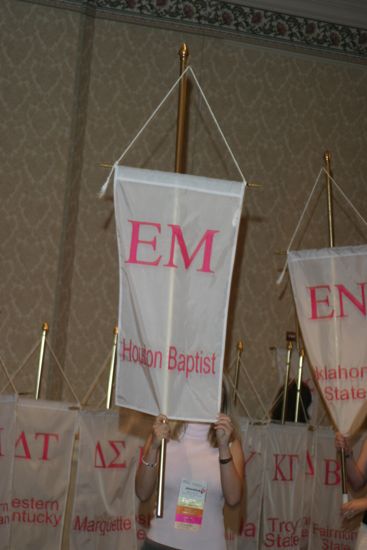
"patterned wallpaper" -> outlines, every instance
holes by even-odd
[[[47,3],[2,0],[0,29],[4,44],[0,54],[2,120],[1,181],[1,330],[0,359],[13,374],[40,338],[42,323],[47,320],[50,326],[49,341],[81,400],[110,354],[117,313],[118,279],[115,232],[111,196],[99,201],[96,195],[107,174],[99,163],[112,163],[129,143],[178,76],[178,48],[186,40],[191,51],[191,64],[247,180],[262,184],[247,191],[232,290],[228,331],[227,368],[235,362],[237,339],[244,339],[243,365],[267,408],[275,392],[276,379],[271,346],[285,346],[285,331],[295,329],[294,310],[288,282],[278,287],[275,282],[285,259],[276,252],[286,248],[323,161],[323,151],[331,149],[335,179],[366,218],[367,214],[365,183],[367,176],[367,73],[365,64],[353,63],[353,57],[328,58],[313,50],[308,54],[233,38],[180,27],[112,17],[90,17],[68,2],[67,9],[55,9]],[[191,88],[187,172],[209,176],[237,178],[236,170],[196,88]],[[172,97],[126,157],[126,164],[173,171],[177,97]],[[302,247],[327,246],[326,197],[320,186],[300,235]],[[337,245],[364,243],[367,231],[353,217],[343,200],[335,194],[335,228]],[[55,360],[48,354],[42,394],[50,398],[72,399],[69,390],[57,375]],[[37,356],[36,352],[15,381],[21,392],[33,392]],[[244,371],[240,380],[241,393],[254,417],[262,414]],[[91,402],[96,404],[102,400],[106,376],[102,376]],[[6,380],[0,368],[0,390]]]

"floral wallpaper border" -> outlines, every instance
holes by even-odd
[[[52,6],[71,7],[87,10],[89,13],[130,16],[164,24],[169,22],[184,26],[189,26],[197,30],[220,31],[234,35],[238,38],[250,37],[274,42],[279,44],[295,46],[333,53],[339,53],[354,57],[367,58],[367,29],[354,27],[297,16],[283,14],[219,0],[37,0],[21,0],[33,3],[41,3]]]

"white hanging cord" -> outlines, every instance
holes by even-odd
[[[286,251],[287,255],[294,241],[309,205],[311,199],[315,191],[317,185],[319,181],[320,177],[324,170],[324,168],[321,168],[312,189],[299,220]],[[284,277],[287,267],[287,257],[282,271],[277,281],[278,286],[282,281]]]
[[[46,341],[46,345],[48,348],[51,354],[54,359],[59,370],[70,390],[77,404],[80,406],[80,404],[79,400],[74,391],[60,363],[47,340]]]
[[[323,421],[324,421],[325,417],[327,413],[325,406],[322,400],[320,400],[319,403],[322,403],[324,408],[322,412],[322,415],[319,415],[319,418],[317,423],[315,427],[318,429]]]
[[[10,379],[13,381],[19,373],[24,367],[28,361],[35,352],[40,345],[39,342],[37,342],[18,368]],[[6,389],[9,384],[9,382],[7,382],[0,391],[0,395]]]
[[[258,402],[262,408],[264,413],[265,413],[265,417],[268,421],[270,418],[269,414],[258,392],[257,391],[255,386],[252,381],[250,376],[247,371],[245,367],[242,363],[242,362],[241,358],[239,362],[240,366],[245,374],[250,385],[258,401]]]
[[[293,235],[287,249],[287,255],[292,245],[298,231],[312,196],[319,181],[320,177],[323,172],[328,176],[340,193],[350,207],[363,224],[367,226],[367,222],[346,195],[342,189],[324,167],[322,167],[319,173],[305,206]],[[284,277],[287,266],[287,259],[286,261],[282,272],[277,281],[277,285],[281,283]]]
[[[0,355],[0,363],[5,373],[8,380],[8,383],[12,386],[14,393],[18,393],[16,388],[10,375],[3,360],[2,359]]]
[[[242,399],[240,395],[235,387],[234,383],[230,376],[228,376],[227,379],[232,387],[232,390],[234,390],[236,394],[236,396],[244,411],[248,418],[252,421],[254,421],[254,419],[251,415],[245,404]],[[233,364],[233,362],[229,369],[229,370],[232,368]]]
[[[97,409],[103,408],[102,407],[106,400],[106,394],[99,402],[97,405]]]
[[[217,120],[203,91],[200,85],[192,68],[188,67],[202,96],[209,111],[220,134],[234,163],[241,177],[242,181],[246,184],[246,180],[232,151]]]
[[[107,191],[110,180],[114,171],[119,164],[155,116],[159,110],[188,71],[190,71],[209,111],[220,134],[235,165],[241,177],[242,181],[246,184],[246,180],[232,151],[224,135],[204,93],[192,68],[189,65],[182,73],[159,104],[133,139],[113,165],[104,184],[103,185],[99,193],[99,198],[103,197]]]
[[[105,194],[107,190],[111,177],[115,169],[143,132],[155,116],[156,114],[168,98],[189,69],[191,67],[186,67],[186,68],[179,77],[164,97],[157,107],[150,116],[133,139],[120,156],[113,165],[104,184],[103,185],[99,193],[99,198],[102,198]]]
[[[352,203],[341,188],[336,182],[333,178],[324,168],[325,173],[329,176],[331,180],[348,204],[360,220],[367,226],[367,222]]]
[[[100,369],[92,383],[86,393],[83,397],[81,401],[82,406],[83,405],[87,405],[88,401],[90,397],[94,391],[98,383],[100,378],[106,369],[111,360],[112,352],[110,352],[109,355]],[[102,398],[105,399],[105,396]]]

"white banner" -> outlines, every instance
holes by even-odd
[[[14,457],[14,451],[16,424],[16,398],[13,396],[0,396],[0,468],[1,472],[0,479],[0,550],[8,550],[10,546],[11,516],[12,486]]]
[[[56,550],[61,547],[66,499],[68,490],[75,431],[76,411],[70,410],[66,404],[47,401],[24,400],[18,400],[17,409],[12,508],[11,550],[38,550],[42,548],[50,548]]]
[[[266,448],[267,426],[249,424],[246,431],[242,430],[242,442],[245,458],[245,502],[243,519],[238,537],[237,550],[257,550],[260,538],[260,525],[263,496],[265,464]]]
[[[229,293],[244,190],[244,183],[210,179],[185,175],[119,167],[115,171],[114,195],[120,270],[119,342],[116,394],[116,404],[155,415],[163,412],[170,418],[206,422],[214,420],[220,408],[221,385]]]
[[[357,529],[351,529],[351,522],[343,524],[341,513],[342,498],[340,465],[336,459],[335,441],[335,435],[333,431],[327,428],[319,428],[315,433],[315,450],[314,471],[315,471],[311,512],[311,523],[308,550],[353,550],[357,534]]]
[[[307,351],[314,371],[315,377],[326,403],[335,422],[341,432],[347,434],[355,430],[367,415],[367,340],[366,336],[367,322],[366,288],[367,284],[367,246],[351,247],[291,252],[288,256],[288,264],[298,316]]]
[[[70,535],[70,550],[77,550],[85,548],[97,550],[116,550],[117,548],[136,549],[139,536],[135,526],[135,496],[134,485],[136,464],[139,458],[142,441],[130,435],[126,435],[119,430],[119,415],[115,413],[99,412],[101,413],[83,412],[80,415],[80,432],[78,468]]]
[[[263,518],[263,534],[262,549],[273,548],[285,548],[296,550],[301,548],[302,539],[307,533],[307,520],[305,520],[304,495],[307,443],[307,426],[298,424],[276,425],[270,424],[268,428],[264,489]]]

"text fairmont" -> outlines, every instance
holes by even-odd
[[[182,374],[187,378],[192,375],[216,375],[216,360],[217,358],[215,353],[205,353],[201,350],[197,350],[186,353],[181,350],[178,350],[176,346],[170,345],[166,351],[149,349],[144,345],[139,345],[135,343],[130,339],[121,338],[120,345],[120,356],[122,361],[151,369],[162,369],[165,365],[168,371]]]

